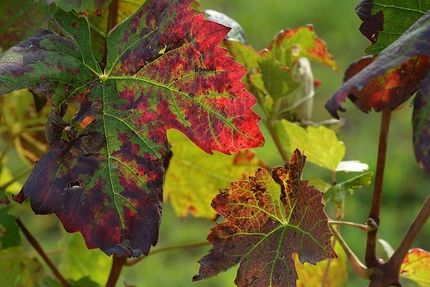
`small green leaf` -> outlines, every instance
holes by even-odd
[[[1,286],[9,287],[10,286],[37,286],[38,282],[40,281],[44,274],[44,267],[37,259],[33,258],[28,258],[25,253],[22,247],[15,247],[11,248],[0,250],[0,278]]]
[[[336,134],[331,130],[323,126],[313,127],[315,126],[309,126],[305,129],[297,124],[284,120],[276,121],[275,126],[283,147],[287,152],[291,153],[296,149],[303,151],[309,161],[329,170],[335,171],[345,154],[345,147],[343,143],[337,139]]]
[[[18,226],[16,223],[16,217],[12,215],[8,214],[11,207],[10,202],[8,198],[5,193],[4,189],[0,188],[0,250],[17,246],[21,246],[21,239]]]
[[[358,189],[362,187],[362,186],[366,186],[370,185],[372,176],[373,176],[373,172],[367,172],[340,183],[338,183],[333,186],[324,194],[324,198],[325,202],[332,201],[335,205],[339,206],[345,199],[345,195],[347,192],[352,193],[354,189]]]

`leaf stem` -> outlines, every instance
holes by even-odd
[[[379,141],[378,156],[375,179],[374,189],[372,203],[368,223],[370,222],[376,226],[379,226],[380,222],[380,212],[382,200],[382,192],[384,172],[386,160],[387,145],[390,121],[392,110],[386,109],[382,111],[381,125]],[[368,232],[366,250],[365,261],[368,268],[379,268],[382,263],[380,261],[376,253],[377,239],[377,233],[378,229],[377,228],[372,231]]]
[[[112,0],[110,4],[109,5],[108,18],[107,27],[107,31],[106,36],[117,24],[118,16],[119,4],[119,0]],[[107,62],[107,60],[108,48],[106,45],[102,61],[105,66]]]
[[[128,260],[125,264],[125,266],[131,266],[150,256],[155,254],[174,250],[191,248],[195,248],[203,246],[211,245],[212,244],[208,241],[203,241],[205,242],[202,242],[187,244],[178,245],[170,246],[158,249],[153,251],[147,256],[143,256],[139,258]]]
[[[69,284],[59,272],[58,270],[52,262],[48,257],[40,245],[37,241],[19,219],[15,220],[26,238],[32,246],[42,258],[51,270],[56,278],[57,278],[64,287],[70,287],[70,285]]]
[[[280,139],[277,133],[275,128],[276,120],[272,119],[273,118],[268,118],[267,121],[267,125],[269,132],[271,135],[278,150],[278,151],[282,158],[284,162],[288,162],[289,160],[289,158],[282,146]]]
[[[128,257],[122,256],[113,256],[113,259],[111,271],[107,282],[106,285],[106,287],[115,287],[119,277],[122,269],[126,262],[127,258]]]
[[[365,279],[369,279],[369,274],[368,270],[358,258],[350,248],[337,230],[334,226],[330,225],[329,226],[333,234],[342,247],[346,254],[350,263],[354,270],[361,278]]]
[[[374,230],[378,228],[377,227],[367,224],[360,224],[351,222],[341,221],[328,221],[329,225],[342,225],[354,227],[358,228],[364,231],[369,232]]]

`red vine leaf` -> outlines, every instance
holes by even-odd
[[[258,169],[254,176],[245,181],[237,181],[232,183],[229,190],[223,190],[213,199],[212,206],[226,221],[213,228],[207,239],[215,246],[199,262],[201,266],[198,275],[194,276],[193,281],[208,278],[228,269],[236,264],[240,264],[235,283],[239,286],[294,286],[298,278],[292,254],[297,253],[301,263],[307,262],[313,264],[322,260],[337,257],[330,242],[331,232],[328,226],[328,220],[321,201],[323,194],[315,188],[308,185],[307,181],[300,180],[306,158],[296,149],[289,163],[272,169],[272,176],[264,169]]]
[[[388,47],[377,57],[366,57],[352,64],[345,75],[345,82],[327,102],[326,107],[333,117],[339,118],[338,114],[338,110],[345,111],[341,104],[348,97],[353,101],[355,105],[363,111],[368,113],[372,108],[376,111],[380,111],[384,109],[395,109],[405,101],[410,98],[412,94],[419,89],[428,72],[430,65],[429,57],[430,53],[428,42],[430,38],[430,14],[426,14],[398,39]]]
[[[33,210],[39,214],[55,213],[69,232],[81,232],[89,248],[99,248],[107,254],[138,257],[149,252],[150,247],[157,243],[160,224],[164,171],[163,162],[169,151],[166,129],[176,129],[183,133],[205,152],[219,151],[226,154],[248,148],[261,146],[264,140],[257,124],[259,117],[250,109],[257,101],[252,95],[244,90],[245,85],[240,82],[246,70],[226,55],[226,51],[218,46],[230,29],[205,19],[203,15],[196,15],[189,7],[191,0],[149,0],[131,16],[110,32],[107,38],[108,55],[105,71],[101,69],[91,51],[88,22],[86,18],[59,10],[52,20],[70,37],[66,38],[45,30],[29,40],[14,47],[0,58],[0,92],[36,85],[37,90],[47,95],[48,99],[60,109],[74,95],[85,92],[82,103],[71,123],[77,125],[90,116],[94,120],[77,134],[66,140],[62,139],[53,141],[47,154],[41,158],[16,199],[21,202],[29,196]]]

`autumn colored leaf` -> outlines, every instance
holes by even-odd
[[[3,0],[0,3],[0,22],[0,35],[1,39],[0,44],[0,53],[8,49],[17,43],[33,35],[37,30],[41,28],[43,24],[40,24],[46,22],[48,13],[53,10],[52,7],[49,7],[43,3],[39,4],[34,3],[34,1],[25,1]],[[19,26],[15,24],[19,22]]]
[[[103,9],[112,1],[110,0],[94,0],[90,1],[74,0],[54,0],[53,2],[60,8],[63,10],[68,12],[72,10],[76,11],[78,13],[92,13],[96,15],[101,15],[103,11]]]
[[[293,67],[293,65],[299,58],[304,57],[308,59],[325,65],[339,72],[339,66],[334,60],[331,54],[328,54],[325,42],[319,38],[317,36],[314,31],[314,27],[311,25],[306,25],[293,29],[289,29],[282,31],[273,39],[268,48],[275,56],[279,61],[288,67]]]
[[[12,48],[0,57],[0,94],[23,87],[32,86],[37,92],[45,94],[50,102],[56,106],[53,117],[48,122],[48,126],[68,125],[60,120],[64,107],[73,95],[84,94],[84,99],[72,122],[73,128],[90,115],[94,120],[76,135],[68,139],[54,140],[45,156],[40,159],[16,200],[21,202],[29,196],[32,209],[39,214],[56,213],[68,232],[81,232],[89,248],[99,248],[108,255],[133,256],[148,254],[150,247],[157,243],[160,222],[164,172],[163,161],[169,150],[166,129],[178,129],[206,152],[218,151],[228,154],[247,148],[261,146],[264,140],[257,124],[259,118],[250,108],[257,102],[240,81],[246,70],[226,55],[226,51],[217,47],[228,32],[228,28],[210,21],[188,8],[191,1],[148,1],[134,14],[110,32],[107,39],[108,53],[106,67],[102,70],[92,54],[88,22],[85,17],[59,10],[51,20],[64,31],[67,38],[45,30]]]
[[[406,278],[415,282],[422,287],[429,286],[430,282],[430,273],[428,272],[430,267],[430,253],[427,251],[418,248],[410,249],[404,260],[401,267],[400,274],[401,277]]]
[[[366,50],[366,54],[375,54],[381,52],[398,38],[413,24],[430,9],[430,1],[426,0],[422,1],[399,1],[377,0],[361,0],[356,7],[356,12],[363,22],[360,27],[360,30],[365,37],[369,39],[372,44]]]
[[[214,245],[205,257],[199,260],[201,266],[198,275],[194,276],[194,281],[214,276],[240,263],[235,283],[239,286],[294,286],[298,278],[292,257],[294,253],[298,254],[299,260],[302,264],[306,262],[313,264],[323,260],[337,257],[330,242],[331,233],[322,202],[322,193],[313,187],[308,185],[307,181],[300,180],[306,159],[297,149],[288,164],[272,169],[272,175],[264,169],[258,169],[254,176],[248,180],[232,182],[230,189],[225,189],[212,201],[212,206],[226,221],[215,226],[207,239]]]
[[[284,120],[280,121],[276,121],[275,125],[276,131],[280,139],[283,148],[288,152],[292,154],[297,149],[304,150],[307,156],[307,160],[331,171],[336,171],[337,167],[345,155],[345,147],[343,143],[337,139],[335,132],[323,126],[314,127],[309,125],[306,129],[294,123]]]
[[[339,118],[338,114],[338,110],[345,111],[341,104],[348,97],[353,101],[356,106],[365,112],[369,112],[372,108],[378,111],[385,109],[395,109],[410,97],[412,93],[418,90],[427,74],[430,67],[430,60],[429,62],[430,51],[428,43],[430,28],[430,14],[426,14],[416,22],[413,26],[375,58],[369,57],[364,58],[353,64],[348,70],[344,83],[328,101],[326,107],[333,117]]]
[[[230,156],[218,153],[211,155],[205,153],[191,142],[182,134],[175,130],[169,130],[168,135],[169,141],[173,155],[170,161],[168,170],[166,174],[164,193],[164,198],[169,199],[176,213],[180,217],[184,217],[190,212],[196,217],[205,217],[209,219],[214,219],[217,214],[210,205],[211,201],[217,194],[218,189],[228,187],[232,181],[240,179],[246,179],[253,174],[258,167],[258,160],[252,150],[245,150]]]

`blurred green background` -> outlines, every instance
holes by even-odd
[[[306,24],[313,24],[317,35],[327,43],[328,49],[340,66],[342,72],[338,73],[317,64],[313,64],[314,77],[322,81],[322,85],[316,92],[314,107],[314,121],[331,118],[323,105],[342,83],[343,74],[349,63],[364,55],[364,50],[368,43],[358,30],[360,21],[354,10],[357,1],[273,0],[258,1],[246,0],[200,0],[203,9],[217,10],[226,14],[241,24],[244,29],[250,44],[257,50],[263,49],[280,30],[297,27]],[[383,206],[379,236],[396,248],[429,192],[430,186],[429,177],[419,167],[415,161],[412,147],[411,120],[412,108],[407,107],[393,114],[388,151],[387,167],[384,184]],[[129,284],[135,286],[193,286],[197,287],[210,286],[233,286],[237,268],[228,271],[212,279],[191,283],[191,277],[199,272],[197,260],[206,254],[211,246],[205,246],[154,254],[132,267],[125,267],[121,277]],[[373,112],[365,115],[349,102],[344,104],[348,111],[340,116],[345,119],[345,126],[340,130],[339,138],[346,144],[346,153],[345,160],[358,160],[369,164],[369,170],[375,170],[380,119],[380,114]],[[82,245],[82,239],[75,235],[65,234],[54,216],[36,216],[30,212],[27,201],[24,206],[14,205],[15,213],[20,215],[24,222],[60,266],[70,242],[75,241]],[[188,217],[184,219],[177,218],[168,202],[164,206],[164,213],[158,246],[154,250],[169,246],[204,241],[215,223],[207,220]],[[345,220],[360,223],[366,222],[371,202],[372,186],[355,191],[353,196],[347,196],[345,207]],[[342,227],[341,232],[355,253],[363,260],[366,236],[362,231],[347,227]],[[109,270],[108,260],[99,250],[83,251],[100,261],[79,267],[80,274],[95,275]],[[282,160],[278,157],[272,141],[268,137],[266,146],[258,151],[259,156],[271,166],[282,164]],[[319,177],[330,183],[331,174],[309,163],[305,168],[304,179]],[[414,245],[430,251],[430,225],[427,224]],[[347,286],[366,286],[368,281],[359,278],[349,271],[350,280]],[[341,173],[338,177],[338,182],[353,175]],[[26,244],[26,249],[34,255],[33,249]],[[79,257],[78,251],[71,249],[75,257]],[[127,286],[121,280],[116,286]],[[21,166],[16,166],[13,171],[17,173]],[[385,258],[381,248],[380,257]],[[75,275],[65,273],[66,277]],[[47,231],[41,235],[40,230]],[[330,206],[327,211],[333,212]]]

